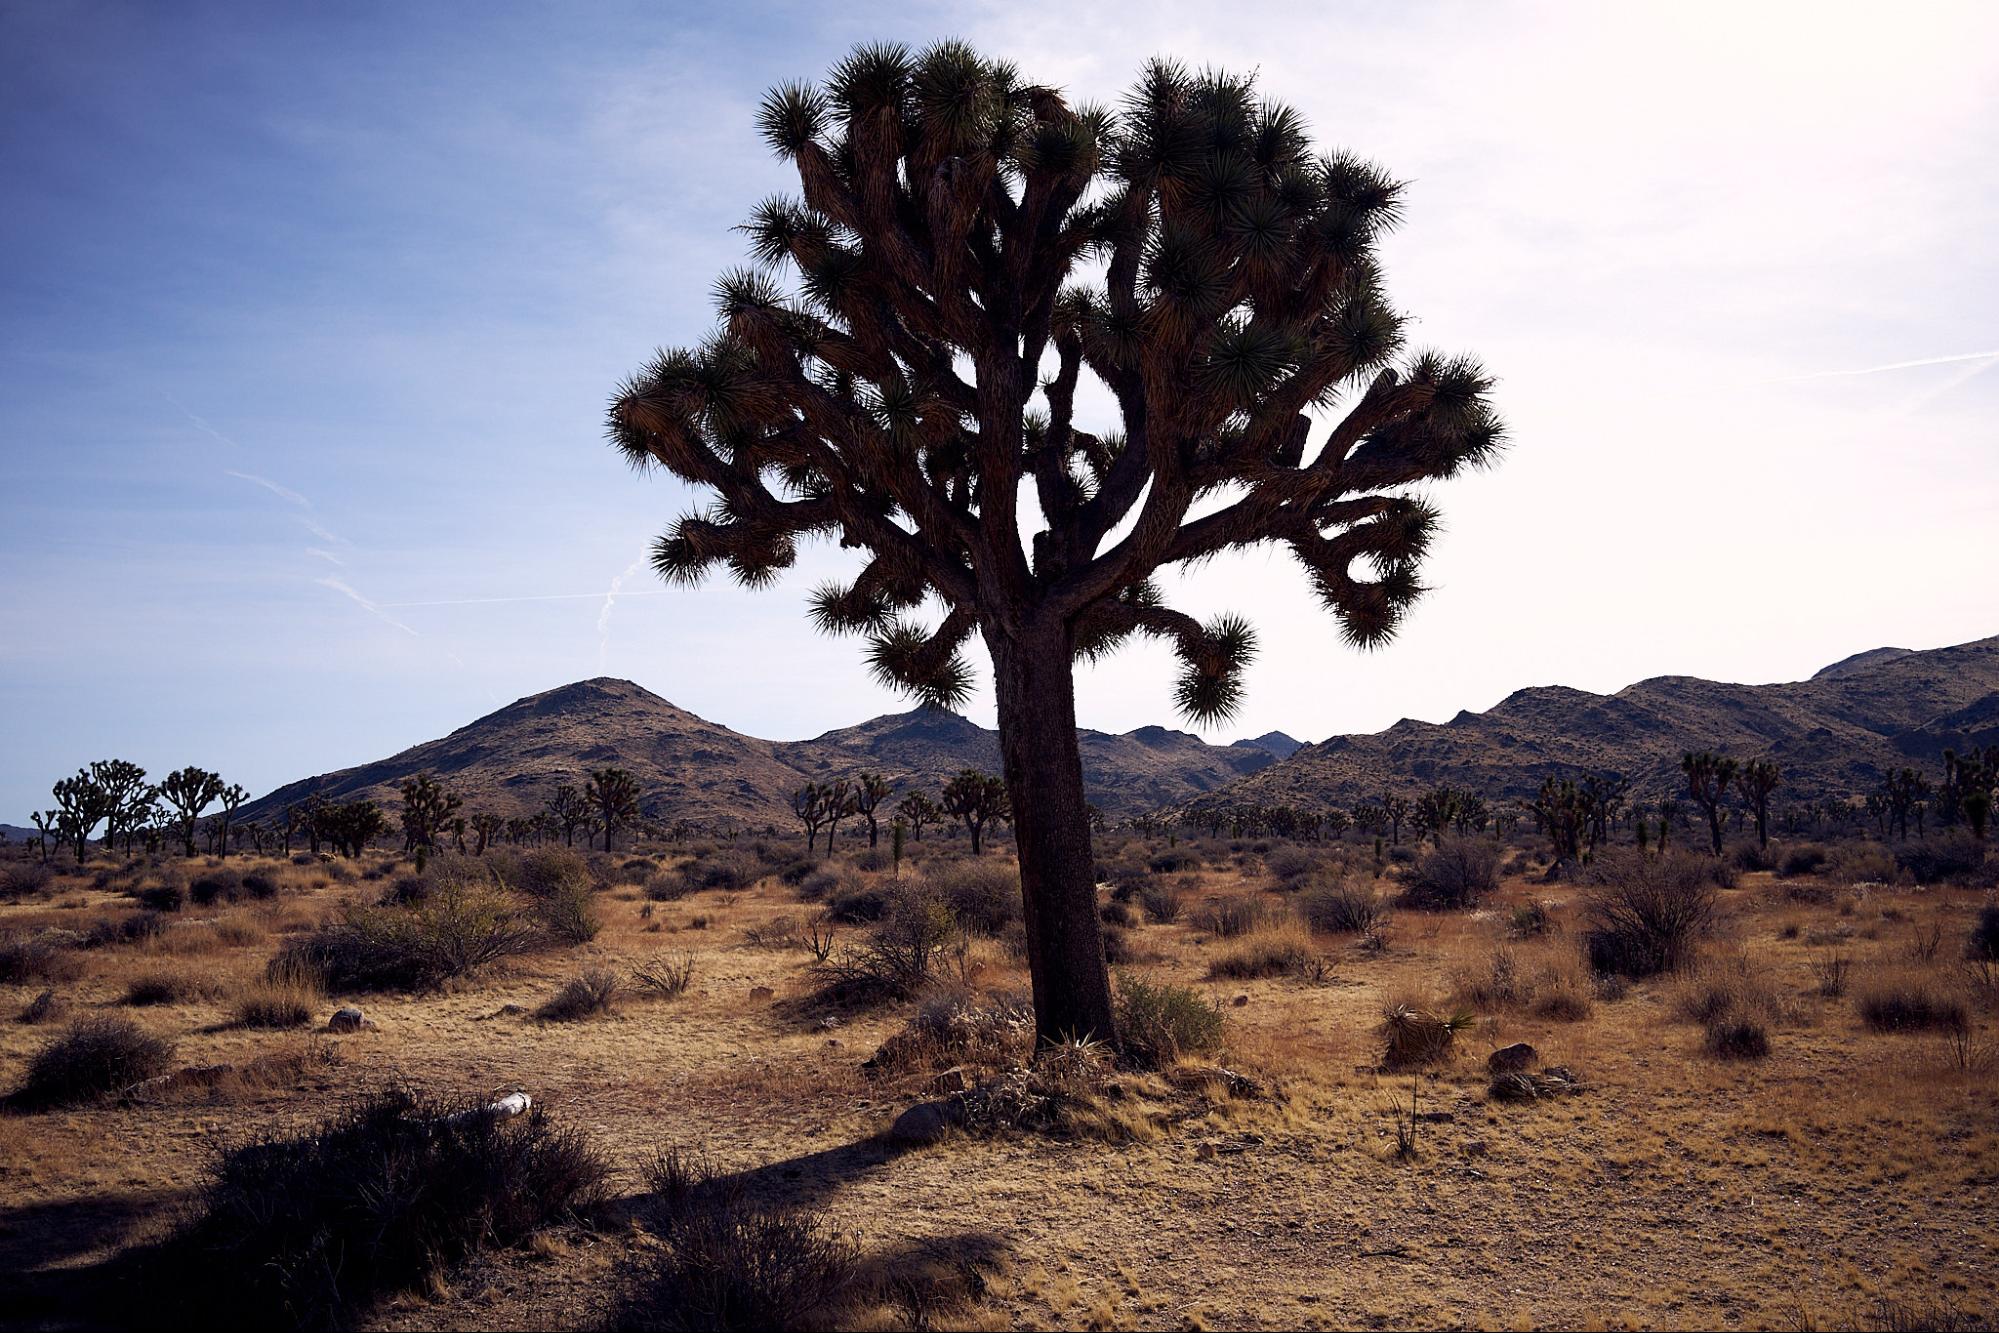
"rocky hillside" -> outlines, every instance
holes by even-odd
[[[1887,767],[1914,763],[1935,770],[1943,747],[1999,743],[1999,636],[1939,650],[1876,649],[1845,659],[1800,682],[1746,686],[1675,676],[1651,678],[1608,696],[1560,686],[1522,689],[1486,713],[1463,712],[1444,725],[1405,720],[1377,734],[1333,737],[1196,801],[1346,805],[1381,793],[1449,783],[1502,799],[1530,796],[1545,776],[1594,771],[1631,776],[1636,796],[1656,796],[1678,791],[1678,759],[1685,749],[1712,749],[1740,757],[1771,755],[1785,771],[1788,798],[1871,791]]]
[[[931,788],[963,767],[999,770],[997,734],[951,712],[925,708],[881,717],[801,742],[773,742],[750,737],[693,715],[629,681],[599,677],[524,698],[445,736],[375,762],[291,783],[246,807],[246,818],[264,818],[315,792],[335,801],[367,797],[393,805],[401,780],[420,771],[435,774],[472,807],[511,815],[539,808],[559,782],[581,783],[586,769],[614,764],[633,773],[641,785],[643,807],[650,818],[788,823],[790,793],[806,781],[848,777],[866,768],[880,772],[906,789]],[[1151,726],[1123,735],[1081,731],[1085,777],[1093,799],[1112,819],[1187,801],[1276,762],[1278,746],[1298,744],[1279,733],[1235,746],[1212,746],[1190,734]]]

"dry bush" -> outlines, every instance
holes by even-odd
[[[1400,904],[1418,910],[1446,911],[1472,907],[1498,886],[1499,846],[1487,837],[1448,837],[1420,854],[1401,891]]]
[[[1963,1000],[1949,993],[1937,979],[1916,969],[1900,969],[1868,976],[1856,995],[1856,1010],[1869,1028],[1878,1032],[1953,1031],[1969,1028],[1969,1011]]]
[[[1760,1059],[1769,1055],[1770,1045],[1767,1029],[1763,1023],[1754,1018],[1737,1015],[1716,1019],[1705,1026],[1704,1048],[1709,1054],[1722,1059]]]
[[[1963,828],[1952,828],[1918,841],[1904,843],[1896,852],[1896,863],[1920,884],[1929,885],[1974,879],[1985,865],[1986,851],[1985,844]]]
[[[236,1022],[242,1027],[266,1029],[286,1029],[303,1027],[311,1023],[322,1002],[316,975],[308,969],[295,967],[273,969],[264,981],[250,986],[238,997],[235,1007]]]
[[[18,898],[42,893],[53,885],[55,873],[52,867],[43,863],[30,861],[16,863],[0,867],[0,896]]]
[[[1159,1068],[1188,1055],[1212,1052],[1221,1046],[1225,1018],[1219,1006],[1190,988],[1166,983],[1154,984],[1126,971],[1117,975],[1115,1018],[1125,1057],[1141,1067]]]
[[[428,900],[417,908],[377,907],[351,911],[345,919],[289,944],[273,964],[274,969],[311,968],[330,990],[430,989],[499,959],[531,951],[541,943],[540,933],[521,920],[512,903],[502,894],[453,882],[436,889]]]
[[[89,1101],[168,1071],[174,1050],[172,1042],[151,1036],[123,1017],[96,1016],[81,1019],[42,1047],[31,1059],[24,1082],[10,1100],[26,1108],[62,1107]]]
[[[1391,1072],[1437,1064],[1448,1058],[1459,1033],[1471,1029],[1473,1016],[1461,1011],[1446,1014],[1409,1002],[1399,1002],[1386,1007],[1378,1032],[1383,1045],[1382,1068]]]
[[[128,983],[121,1002],[127,1006],[142,1007],[174,1004],[200,997],[205,986],[186,973],[177,971],[153,970],[137,974]]]
[[[218,868],[199,873],[191,879],[186,890],[188,900],[197,906],[211,906],[218,902],[236,902],[243,894],[242,877],[232,869]]]
[[[1482,970],[1476,972],[1459,971],[1453,979],[1452,996],[1460,1005],[1473,1010],[1491,1012],[1523,1006],[1532,998],[1532,986],[1522,975],[1515,955],[1509,950],[1502,948],[1493,951]]]
[[[1785,1001],[1768,979],[1767,971],[1745,955],[1737,954],[1704,961],[1677,984],[1671,999],[1676,1015],[1686,1021],[1705,1024],[1730,1016],[1754,1017],[1773,1022],[1783,1021],[1790,1016]]]
[[[1891,884],[1897,877],[1898,869],[1894,856],[1887,848],[1877,843],[1845,843],[1836,849],[1832,858],[1832,872],[1838,878],[1850,884]]]
[[[387,1295],[423,1288],[451,1266],[485,1249],[515,1245],[543,1226],[588,1212],[602,1200],[609,1171],[581,1134],[557,1126],[543,1108],[503,1120],[476,1103],[442,1101],[395,1088],[365,1097],[331,1120],[294,1138],[271,1130],[220,1158],[200,1192],[196,1214],[163,1248],[158,1276],[189,1316],[221,1326],[354,1327]],[[148,1301],[166,1294],[149,1283]]]
[[[1304,894],[1299,901],[1299,911],[1310,928],[1317,932],[1366,934],[1379,928],[1385,921],[1385,908],[1373,886],[1342,878],[1338,882],[1313,888]]]
[[[0,939],[0,984],[25,984],[31,982],[57,982],[73,980],[82,973],[81,962],[45,938],[9,936]]]
[[[694,974],[695,962],[693,954],[684,952],[666,956],[637,965],[632,970],[633,980],[648,993],[667,998],[677,997],[689,988]]]
[[[1549,1020],[1571,1022],[1588,1018],[1593,1013],[1594,981],[1578,961],[1571,963],[1550,965],[1538,972],[1534,981],[1529,1011],[1536,1016]]]
[[[1965,956],[1968,960],[1976,962],[1999,962],[1999,902],[1987,901],[1981,908],[1966,943]]]
[[[746,948],[782,951],[803,948],[805,943],[797,917],[786,915],[774,918],[770,921],[745,927],[743,932]]]
[[[929,875],[930,886],[951,912],[959,928],[974,934],[994,937],[1022,916],[1022,888],[1017,866],[995,857],[952,863]]]
[[[1554,933],[1559,926],[1545,904],[1534,902],[1517,906],[1510,912],[1508,934],[1517,939],[1532,938]]]
[[[948,906],[912,885],[901,885],[889,894],[886,913],[860,942],[830,955],[820,969],[830,978],[826,997],[843,1003],[870,1004],[912,998],[936,973],[946,953],[960,938]]]
[[[595,939],[603,927],[587,879],[580,881],[572,879],[557,882],[535,896],[535,913],[542,926],[555,938],[572,945],[586,944]]]
[[[1851,966],[1850,958],[1843,954],[1833,953],[1814,959],[1811,964],[1817,994],[1824,998],[1840,998],[1846,994]]]
[[[166,931],[166,919],[159,912],[141,911],[128,914],[115,920],[106,919],[95,922],[87,933],[82,947],[91,949],[128,944],[145,944],[159,939]]]
[[[1304,974],[1317,957],[1309,938],[1302,930],[1292,927],[1268,930],[1243,938],[1238,944],[1211,962],[1207,974],[1210,979],[1244,980]]]
[[[610,1013],[614,1010],[620,989],[620,979],[616,973],[607,969],[593,969],[567,981],[557,994],[538,1008],[534,1016],[544,1022],[572,1022]]]
[[[820,1213],[752,1196],[738,1179],[670,1150],[647,1165],[644,1175],[651,1194],[646,1222],[660,1244],[631,1262],[621,1274],[609,1326],[648,1333],[652,1330],[791,1330],[848,1326],[852,1307],[864,1296],[860,1249]]]
[[[1815,876],[1823,874],[1831,867],[1833,859],[1830,851],[1822,845],[1810,843],[1791,845],[1785,849],[1776,867],[1776,873],[1779,879],[1789,879],[1805,876]]]
[[[1145,914],[1155,923],[1163,925],[1171,924],[1180,918],[1185,908],[1185,897],[1176,886],[1149,880],[1138,887],[1138,899]]]
[[[680,892],[666,896],[677,897],[689,893],[708,891],[739,892],[752,886],[767,873],[767,866],[755,853],[747,849],[733,847],[694,857],[679,867]],[[648,897],[654,896],[654,881],[647,884]]]
[[[980,995],[966,988],[950,987],[928,997],[901,1030],[888,1037],[863,1067],[874,1073],[898,1073],[910,1070],[933,1070],[961,1064],[993,1068],[1023,1063],[1032,1052],[1034,1026],[1031,1000],[1019,995]]]
[[[43,989],[26,1005],[18,1016],[17,1021],[29,1025],[37,1025],[59,1019],[68,1009],[67,1001],[53,989]]]
[[[1189,923],[1194,929],[1222,938],[1235,938],[1276,924],[1284,919],[1288,914],[1283,904],[1258,894],[1246,894],[1207,898],[1189,915]]]
[[[1285,846],[1275,850],[1266,857],[1266,867],[1280,888],[1298,888],[1324,868],[1324,858],[1320,853],[1296,846]]]
[[[511,867],[511,881],[528,894],[539,899],[568,891],[588,892],[595,886],[588,861],[572,849],[552,847],[534,849],[521,853]],[[649,874],[654,868],[650,861],[628,861],[624,869],[627,874]]]
[[[1599,855],[1583,872],[1586,947],[1592,971],[1641,978],[1678,970],[1692,962],[1701,937],[1712,927],[1717,905],[1713,868],[1695,858],[1680,856],[1648,856],[1620,849]]]

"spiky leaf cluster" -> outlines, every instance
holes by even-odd
[[[711,496],[659,538],[653,563],[665,578],[691,581],[720,566],[748,587],[764,586],[795,561],[799,538],[824,535],[869,554],[857,578],[814,594],[812,616],[823,630],[866,635],[876,675],[933,703],[958,703],[970,683],[961,651],[973,631],[1017,636],[1055,625],[1076,654],[1099,655],[1137,632],[1169,640],[1184,663],[1177,700],[1196,719],[1234,710],[1254,636],[1234,618],[1203,623],[1165,605],[1150,578],[1157,569],[1271,541],[1290,548],[1354,644],[1381,643],[1423,588],[1416,573],[1438,517],[1415,489],[1491,457],[1502,441],[1484,370],[1467,359],[1403,352],[1404,322],[1384,293],[1375,244],[1401,217],[1402,187],[1378,168],[1342,153],[1316,153],[1296,111],[1260,96],[1253,79],[1153,61],[1118,108],[1079,106],[955,41],[916,52],[895,44],[856,48],[821,85],[789,84],[768,94],[757,120],[767,144],[797,169],[800,195],[763,201],[744,226],[753,262],[716,282],[720,327],[700,346],[662,352],[616,393],[609,434],[635,465],[662,467]],[[1075,416],[1084,373],[1106,390],[1117,419],[1095,430]],[[1023,488],[1031,483],[1041,525],[1023,535]]]

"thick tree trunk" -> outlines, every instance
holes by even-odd
[[[1054,627],[1010,638],[996,632],[988,636],[994,662],[1002,754],[1023,881],[1026,940],[1039,1041],[1044,1044],[1080,1038],[1115,1042],[1116,1033],[1094,883],[1094,858],[1076,734],[1071,641],[1066,629]]]

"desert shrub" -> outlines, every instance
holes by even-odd
[[[1183,846],[1154,854],[1147,861],[1148,870],[1154,874],[1174,874],[1202,869],[1202,859],[1192,848]]]
[[[1517,906],[1511,912],[1509,918],[1509,933],[1516,938],[1536,937],[1550,933],[1556,928],[1556,922],[1546,906],[1538,901]]]
[[[1848,958],[1841,954],[1830,954],[1814,960],[1811,965],[1817,994],[1825,998],[1840,998],[1846,993],[1851,965]]]
[[[851,859],[855,869],[865,872],[877,873],[891,869],[893,865],[893,857],[891,849],[877,846],[863,850],[854,854]]]
[[[931,887],[949,909],[958,925],[968,932],[988,936],[997,935],[1009,923],[1020,918],[1022,911],[1022,888],[1017,868],[995,857],[958,862],[942,868],[930,877]]]
[[[226,869],[207,870],[193,878],[187,887],[187,899],[197,906],[210,906],[219,901],[235,902],[241,894],[242,888],[241,878],[235,871]]]
[[[272,876],[259,872],[253,872],[243,876],[240,882],[243,895],[251,900],[262,901],[272,899],[278,895],[279,885]]]
[[[1100,926],[1100,945],[1108,966],[1122,966],[1138,961],[1138,951],[1134,948],[1129,929],[1123,925],[1104,921]]]
[[[1386,1007],[1378,1032],[1383,1045],[1382,1068],[1391,1071],[1422,1067],[1439,1063],[1446,1059],[1453,1048],[1456,1036],[1472,1027],[1473,1017],[1464,1011],[1444,1014],[1416,1004],[1401,1002]]]
[[[0,936],[0,984],[22,984],[35,981],[61,981],[74,979],[83,970],[78,962],[47,939],[28,936]]]
[[[559,847],[543,847],[520,853],[510,868],[510,878],[521,890],[538,899],[566,892],[588,892],[595,884],[588,859],[572,849]],[[628,874],[650,875],[655,868],[648,859],[627,863]]]
[[[29,861],[0,866],[0,896],[19,897],[41,893],[51,886],[56,875],[52,867],[44,863]]]
[[[1948,881],[1968,879],[1984,865],[1985,846],[1966,830],[1954,828],[1926,839],[1903,844],[1896,854],[1896,861],[1918,884],[1931,885]]]
[[[814,857],[800,857],[787,862],[776,872],[780,882],[789,887],[798,888],[820,865]]]
[[[140,906],[148,911],[160,913],[181,911],[185,896],[181,887],[174,883],[164,883],[139,890],[135,896]]]
[[[766,868],[761,859],[748,849],[728,848],[689,860],[679,867],[680,878],[686,893],[709,891],[738,892],[750,887],[765,875]]]
[[[1710,1021],[1705,1028],[1704,1048],[1712,1055],[1725,1059],[1759,1059],[1768,1055],[1770,1048],[1768,1032],[1764,1025],[1756,1019],[1740,1015],[1730,1015]]]
[[[881,921],[890,910],[897,891],[895,886],[881,882],[868,883],[843,875],[824,897],[827,916],[835,922],[852,925]]]
[[[1167,983],[1152,984],[1128,972],[1119,972],[1114,1000],[1116,1022],[1126,1058],[1143,1067],[1161,1068],[1186,1055],[1209,1053],[1220,1048],[1225,1020],[1220,1007],[1191,988]]]
[[[1301,897],[1299,910],[1311,930],[1327,933],[1364,934],[1377,928],[1384,919],[1383,905],[1372,885],[1343,880],[1309,890]]]
[[[585,944],[596,938],[603,926],[589,885],[586,879],[564,881],[546,890],[535,898],[535,913],[544,928],[556,938],[573,945]]]
[[[1973,961],[1999,961],[1999,902],[1987,902],[1982,906],[1968,937],[1965,953],[1967,958]]]
[[[1281,919],[1284,914],[1283,908],[1275,902],[1254,894],[1208,898],[1188,918],[1195,929],[1223,938],[1232,938],[1245,935]]]
[[[112,945],[142,943],[155,939],[164,933],[167,924],[164,916],[158,912],[140,911],[112,920],[101,920],[94,923],[86,934],[81,947],[95,949]]]
[[[1521,974],[1515,954],[1506,949],[1495,949],[1484,968],[1475,972],[1461,972],[1454,978],[1452,995],[1458,1002],[1474,1010],[1491,1012],[1523,1005],[1532,997],[1531,986]]]
[[[569,1022],[609,1013],[615,1008],[621,981],[616,973],[606,969],[594,969],[566,982],[557,994],[536,1010],[536,1017],[545,1022]]]
[[[1171,924],[1181,917],[1185,903],[1184,895],[1173,885],[1149,882],[1138,887],[1138,898],[1144,912],[1151,920],[1159,924]]]
[[[1296,888],[1319,872],[1324,863],[1322,855],[1301,847],[1287,846],[1276,849],[1266,859],[1266,866],[1272,877],[1281,888]]]
[[[164,971],[152,971],[139,974],[131,979],[122,998],[122,1004],[135,1007],[146,1007],[178,1003],[197,996],[200,988],[184,973]]]
[[[34,1108],[67,1106],[85,1102],[167,1072],[172,1060],[173,1043],[147,1034],[127,1018],[106,1016],[83,1018],[43,1046],[31,1059],[23,1084],[12,1098],[19,1105]]]
[[[346,918],[289,944],[273,964],[273,972],[309,967],[331,990],[428,989],[504,957],[526,953],[540,944],[539,932],[521,921],[511,902],[498,893],[451,882],[435,891],[432,899],[418,908],[374,907],[350,912]]]
[[[1675,856],[1650,857],[1622,849],[1599,855],[1584,871],[1585,944],[1592,971],[1640,978],[1676,970],[1692,961],[1701,936],[1710,928],[1717,907],[1713,879],[1702,858]]]
[[[1766,971],[1741,954],[1708,960],[1693,968],[1677,985],[1671,1000],[1677,1017],[1712,1029],[1729,1021],[1779,1022],[1790,1017],[1788,1003],[1769,981]]]
[[[1785,849],[1778,863],[1776,872],[1779,878],[1786,879],[1823,874],[1832,863],[1832,855],[1824,846],[1813,843],[1804,843],[1790,846]]]
[[[68,1010],[67,1002],[54,989],[43,989],[22,1009],[17,1021],[29,1025],[37,1025],[55,1020]]]
[[[785,914],[767,922],[746,926],[743,931],[745,945],[751,948],[773,950],[786,950],[805,947],[798,919]]]
[[[1245,937],[1234,947],[1211,962],[1207,974],[1210,979],[1246,980],[1300,974],[1309,968],[1316,956],[1301,932],[1294,929],[1266,932]]]
[[[1405,882],[1400,898],[1403,905],[1420,910],[1452,910],[1470,907],[1498,886],[1499,847],[1491,839],[1475,837],[1448,837],[1422,853]]]
[[[1031,1001],[1023,995],[980,995],[963,986],[943,987],[926,998],[906,1024],[883,1043],[863,1067],[871,1073],[894,1073],[915,1069],[935,1069],[956,1065],[997,1067],[1023,1063],[1031,1053],[1035,1029]]]
[[[1746,873],[1775,870],[1778,862],[1778,854],[1776,850],[1753,841],[1743,840],[1735,843],[1728,849],[1728,860],[1735,870]]]
[[[1937,1030],[1950,1032],[1967,1030],[1970,1016],[1964,1002],[1946,991],[1931,978],[1911,970],[1873,977],[1858,990],[1856,1008],[1864,1023],[1871,1029],[1882,1032],[1904,1032]]]
[[[353,1327],[385,1296],[422,1287],[449,1267],[484,1249],[515,1245],[543,1226],[589,1210],[602,1200],[608,1168],[578,1132],[558,1127],[541,1107],[506,1119],[476,1103],[448,1102],[393,1088],[364,1098],[328,1121],[294,1138],[270,1130],[220,1158],[201,1190],[195,1215],[164,1247],[163,1270],[181,1275],[187,1300],[205,1318],[230,1326]]]
[[[737,1178],[722,1175],[673,1151],[650,1162],[644,1173],[651,1195],[648,1223],[660,1243],[623,1271],[609,1322],[612,1327],[650,1333],[655,1330],[786,1330],[842,1327],[863,1287],[860,1250],[828,1219],[816,1212],[752,1196]]]
[[[933,977],[946,952],[959,937],[949,908],[937,897],[906,883],[888,891],[884,914],[860,942],[831,955],[821,967],[831,977],[833,997],[852,1004],[910,999]]]
[[[673,998],[685,992],[690,985],[694,972],[694,956],[689,952],[660,957],[634,966],[632,973],[633,981],[649,993],[666,998]]]
[[[1895,858],[1889,850],[1878,843],[1862,842],[1841,845],[1832,857],[1833,872],[1847,883],[1889,883],[1895,880],[1898,870]]]
[[[1592,1012],[1594,988],[1590,977],[1577,963],[1566,966],[1552,966],[1538,971],[1532,985],[1532,996],[1528,1006],[1532,1015],[1549,1020],[1571,1022],[1588,1018]]]

